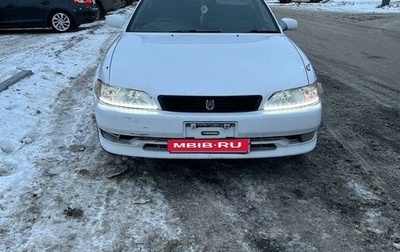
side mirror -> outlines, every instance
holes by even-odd
[[[279,20],[278,21],[278,22],[281,27],[283,31],[288,30],[294,30],[298,27],[298,23],[297,20],[290,18],[283,18]]]
[[[113,27],[117,28],[121,28],[125,23],[126,22],[126,18],[120,15],[107,15],[106,18],[105,23],[110,26]]]

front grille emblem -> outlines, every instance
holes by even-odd
[[[210,111],[214,109],[214,100],[206,100],[206,109]]]

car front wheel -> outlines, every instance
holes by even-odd
[[[63,12],[55,12],[57,13],[53,13],[50,18],[50,24],[52,28],[53,29],[58,32],[65,32],[70,30],[75,27],[74,26],[73,22],[69,15]]]

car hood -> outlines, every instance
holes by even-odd
[[[107,69],[109,84],[146,91],[152,96],[163,95],[248,95],[252,94],[269,95],[277,91],[306,85],[309,83],[303,60],[298,50],[286,36],[281,34],[257,34],[253,35],[219,34],[139,34],[125,33],[116,42],[110,53],[108,62],[103,63],[103,70]]]

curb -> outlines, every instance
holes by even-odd
[[[4,90],[8,89],[8,87],[31,75],[34,73],[30,70],[23,70],[19,72],[3,82],[0,83],[0,92],[4,91]]]

